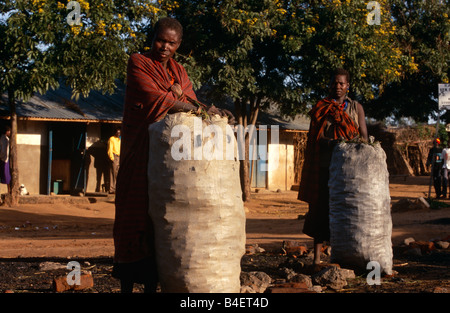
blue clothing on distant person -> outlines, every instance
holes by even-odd
[[[9,185],[11,180],[10,166],[9,159],[9,137],[5,134],[3,134],[0,139],[0,183]]]

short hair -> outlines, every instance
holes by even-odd
[[[332,80],[337,76],[345,76],[348,84],[349,82],[350,84],[350,75],[348,71],[342,68],[338,68],[334,70],[331,77],[329,78]]]
[[[165,17],[160,19],[156,22],[156,23],[154,27],[154,35],[158,34],[159,31],[163,29],[170,29],[175,30],[180,36],[180,40],[183,36],[183,28],[180,22],[174,18],[169,17]]]

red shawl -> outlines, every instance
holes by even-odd
[[[310,203],[316,203],[319,197],[319,163],[321,151],[319,141],[326,127],[328,122],[330,122],[331,132],[334,139],[345,138],[343,139],[351,140],[359,135],[359,130],[355,123],[348,115],[340,105],[330,98],[325,98],[318,102],[309,113],[311,119],[306,148],[299,191],[298,199]]]
[[[148,125],[162,119],[173,105],[176,97],[170,90],[173,81],[180,84],[184,94],[191,98],[196,99],[191,83],[184,68],[171,58],[167,65],[173,77],[169,76],[160,63],[151,59],[149,54],[136,54],[130,56],[127,69],[127,82],[122,129],[120,164],[116,189],[116,213],[113,233],[115,248],[115,262],[130,262],[137,261],[152,255],[151,244],[153,237],[152,227],[148,212],[147,167],[149,142]],[[183,102],[184,98],[178,100]]]

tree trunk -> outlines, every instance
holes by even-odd
[[[250,201],[251,188],[251,184],[249,175],[249,153],[248,149],[249,145],[249,135],[245,136],[245,158],[244,160],[240,160],[240,174],[242,193],[243,201],[246,202]]]
[[[256,124],[257,116],[259,111],[259,107],[261,99],[252,98],[250,101],[250,109],[249,116],[251,117],[248,118],[246,101],[239,99],[235,100],[235,112],[238,123],[243,127],[239,127],[237,135],[238,142],[244,143],[245,150],[244,159],[240,160],[240,177],[243,201],[246,202],[250,201],[251,187],[250,174],[249,170],[250,166],[249,157],[249,141],[250,143],[249,133],[244,131],[248,125],[254,125]],[[248,122],[249,118],[250,119],[250,124]]]
[[[7,204],[10,206],[14,206],[18,204],[19,194],[19,175],[17,157],[17,122],[16,105],[13,91],[9,89],[8,94],[8,98],[11,115],[11,125],[10,148],[10,157],[9,155],[11,170],[11,184],[10,182],[11,189],[11,193],[7,197]]]

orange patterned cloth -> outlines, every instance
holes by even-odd
[[[319,161],[320,160],[321,148],[319,143],[321,136],[324,132],[326,127],[330,127],[332,139],[336,139],[343,138],[349,140],[359,136],[359,132],[358,127],[351,117],[345,112],[343,107],[330,98],[326,98],[321,100],[313,107],[309,113],[311,119],[305,154],[304,165],[303,163],[298,199],[313,204],[318,204],[319,195],[319,170],[320,166]]]

